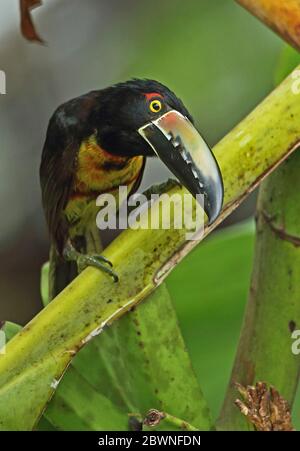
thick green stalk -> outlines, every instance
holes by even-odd
[[[299,380],[300,364],[300,357],[292,353],[292,332],[300,327],[300,205],[299,201],[300,185],[300,154],[298,150],[261,185],[257,209],[257,233],[254,266],[248,303],[235,362],[227,394],[218,423],[218,428],[228,430],[244,430],[251,427],[234,404],[234,400],[238,397],[238,392],[233,383],[238,382],[244,385],[253,385],[258,381],[264,381],[275,386],[282,396],[292,405]]]
[[[146,297],[164,278],[167,274],[198,242],[186,240],[186,229],[154,230],[125,230],[106,250],[105,255],[113,262],[120,279],[120,283],[114,284],[111,279],[94,268],[88,268],[84,271],[19,333],[8,343],[6,355],[0,356],[0,428],[32,428],[45,404],[53,393],[61,376],[72,358],[83,345],[102,331],[104,326],[110,323]],[[225,197],[224,208],[216,224],[222,221],[260,182],[271,171],[294,150],[300,140],[300,107],[299,96],[295,94],[293,77],[289,76],[278,88],[216,146],[214,151],[224,177]],[[156,202],[151,209],[156,215],[160,215],[160,207]],[[183,195],[186,190],[175,188],[168,192]],[[206,229],[205,236],[211,231],[211,227]]]

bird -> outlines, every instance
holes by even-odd
[[[94,90],[66,102],[59,106],[49,120],[40,166],[40,179],[43,207],[50,237],[50,300],[54,297],[86,266],[94,266],[109,274],[116,283],[119,277],[113,269],[111,262],[101,255],[102,248],[95,218],[97,213],[96,200],[99,194],[110,193],[116,196],[119,186],[126,186],[131,194],[137,190],[141,182],[147,158],[158,157],[193,195],[204,194],[204,209],[210,222],[214,221],[220,212],[223,199],[223,185],[221,172],[209,147],[194,126],[194,119],[178,96],[166,86],[155,80],[134,78],[99,90]]]

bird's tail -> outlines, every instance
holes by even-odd
[[[57,252],[54,245],[51,245],[50,250],[50,257],[49,280],[49,302],[60,293],[77,275],[77,269],[76,262],[65,261]]]

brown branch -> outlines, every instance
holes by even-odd
[[[31,17],[31,10],[36,7],[40,6],[43,2],[40,0],[20,0],[21,23],[21,30],[22,34],[26,39],[30,41],[42,43],[44,42],[39,35],[36,30]]]
[[[235,0],[241,5],[247,9],[251,13],[258,18],[286,41],[300,51],[300,0]]]

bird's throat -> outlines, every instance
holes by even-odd
[[[139,175],[144,163],[144,157],[140,156],[130,157],[112,155],[103,149],[99,147],[96,141],[96,136],[92,135],[87,139],[83,141],[78,152],[77,163],[77,167],[72,197],[95,195],[106,192],[113,191],[121,185],[131,185]]]

